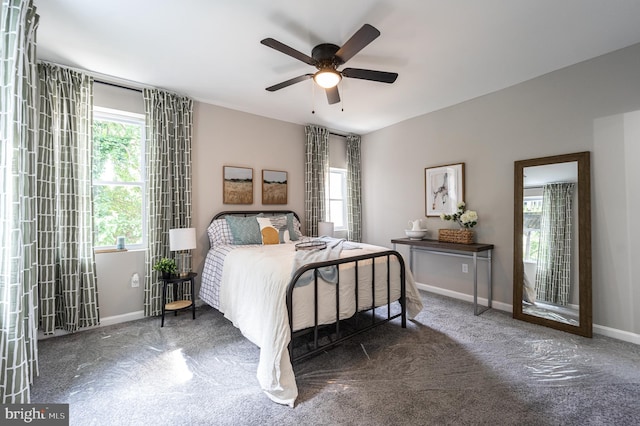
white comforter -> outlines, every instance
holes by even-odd
[[[231,250],[225,257],[220,294],[220,310],[244,335],[261,349],[257,375],[261,388],[273,401],[293,406],[298,392],[287,346],[291,340],[286,302],[286,290],[290,280],[295,254],[294,244],[280,244]],[[314,285],[308,285],[294,290],[294,331],[314,325],[312,295]],[[340,296],[341,318],[348,318],[355,313],[355,301],[346,294],[353,294],[353,272],[349,273],[347,265],[340,266],[340,291],[345,297]],[[335,288],[333,284],[322,283],[319,287],[320,323],[335,323]],[[406,291],[408,315],[412,319],[422,308],[422,303],[410,271],[406,267]],[[376,305],[386,304],[386,258],[380,258],[380,266],[376,260]],[[388,249],[359,243],[360,249],[342,251],[341,257],[357,256]],[[371,306],[370,287],[360,286],[358,308],[361,310]],[[371,268],[361,264],[359,268],[359,282],[371,282]],[[400,297],[399,284],[392,287],[392,301]],[[399,265],[392,260],[391,277],[398,276]],[[393,284],[400,282],[397,277]]]

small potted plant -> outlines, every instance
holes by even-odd
[[[158,271],[162,273],[162,278],[170,278],[173,273],[174,275],[177,271],[177,267],[176,262],[172,259],[167,258],[163,258],[153,266],[153,269]]]
[[[464,229],[439,229],[439,241],[448,242],[468,244],[473,243],[473,232],[471,229],[478,223],[478,215],[476,211],[468,210],[467,211],[465,202],[463,201],[457,205],[457,211],[451,215],[443,213],[440,216],[441,219],[447,221],[453,221],[459,224]]]

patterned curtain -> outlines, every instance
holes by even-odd
[[[2,144],[0,154],[0,404],[30,403],[30,385],[38,371],[37,327],[38,321],[37,288],[37,258],[35,182],[37,134],[37,83],[35,49],[36,32],[39,18],[31,1],[17,0],[3,0],[0,18],[0,112],[0,133]]]
[[[38,258],[41,326],[45,334],[53,334],[55,328],[61,328],[69,332],[99,324],[98,296],[93,239],[92,183],[91,179],[93,79],[85,74],[52,64],[40,63],[38,67],[40,98],[37,184],[38,198]]]
[[[144,310],[147,317],[161,314],[162,284],[159,273],[153,269],[153,265],[162,258],[172,258],[169,248],[169,229],[191,227],[192,197],[192,178],[191,174],[192,160],[192,122],[193,100],[155,89],[144,89],[146,124],[147,190],[147,208],[148,248],[146,252],[146,265]],[[189,267],[192,257],[188,254],[186,261]],[[188,290],[184,295],[190,295]]]
[[[348,240],[357,242],[361,242],[362,234],[361,194],[361,137],[358,135],[348,135],[346,138],[347,164],[347,190]]]
[[[305,208],[306,234],[310,236],[318,236],[318,222],[326,220],[326,192],[325,188],[329,173],[329,133],[328,129],[308,124],[305,128],[306,139],[305,150]]]
[[[541,218],[539,251],[537,264],[535,284],[536,296],[537,300],[563,305],[568,304],[571,279],[571,247],[573,210],[572,203],[574,188],[574,183],[555,183],[545,185],[543,192],[543,202]]]

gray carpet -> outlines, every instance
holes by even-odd
[[[167,317],[164,328],[160,328],[160,318],[145,319],[39,341],[40,376],[35,379],[31,393],[33,403],[69,403],[71,425],[259,425],[431,425],[625,425],[640,424],[640,346],[598,336],[588,339],[512,319],[509,313],[491,310],[476,318],[469,303],[422,292],[426,309],[404,330],[395,323],[386,324],[294,367],[300,394],[295,409],[273,403],[260,390],[255,376],[259,351],[217,311],[206,306],[198,309],[195,322],[188,313]]]

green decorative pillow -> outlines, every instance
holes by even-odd
[[[258,244],[262,244],[262,237],[259,224],[255,216],[249,217],[245,217],[226,215],[225,218],[230,228],[233,239],[233,244],[238,245]]]

